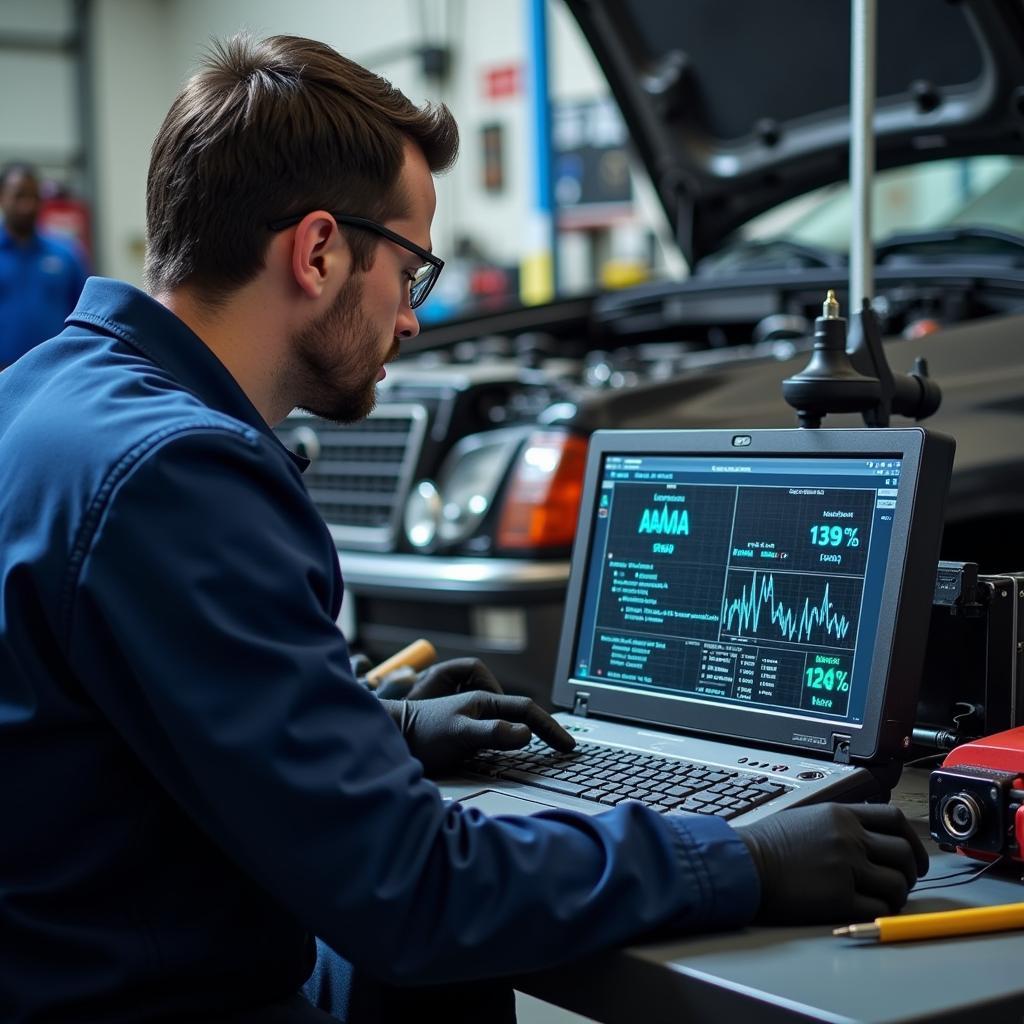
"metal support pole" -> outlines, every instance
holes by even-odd
[[[874,291],[874,254],[872,240],[872,183],[875,160],[874,131],[874,114],[876,83],[877,0],[851,0],[851,138],[849,171],[851,195],[850,282],[849,313],[859,311],[863,298],[872,299]]]
[[[92,32],[92,0],[75,0],[73,8],[76,46],[76,65],[75,76],[77,92],[78,136],[77,151],[80,155],[78,170],[80,179],[77,183],[80,196],[88,203],[90,211],[90,224],[91,264],[94,269],[99,263],[102,227],[99,216],[96,153],[99,148],[96,131],[94,91],[94,48]]]

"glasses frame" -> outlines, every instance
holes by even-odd
[[[410,308],[414,309],[422,305],[432,290],[444,266],[444,260],[408,239],[375,221],[365,218],[327,211],[337,224],[351,226],[374,233],[413,253],[435,268],[424,291],[414,300],[410,288]],[[267,226],[270,231],[277,232],[298,224],[307,214],[298,214],[269,222]]]

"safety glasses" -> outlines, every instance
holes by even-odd
[[[437,280],[444,265],[444,261],[410,240],[374,221],[365,218],[337,213],[329,211],[337,223],[374,233],[408,250],[424,261],[415,272],[410,284],[410,307],[415,309],[425,301]],[[299,214],[270,222],[267,226],[272,231],[280,231],[299,223],[306,214]]]

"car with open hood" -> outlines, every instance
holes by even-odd
[[[588,435],[596,428],[795,427],[780,382],[804,367],[826,289],[835,288],[844,313],[848,304],[850,25],[848,5],[810,0],[687,0],[566,0],[605,74],[690,276],[444,323],[425,330],[389,369],[375,411],[364,423],[340,427],[298,412],[279,427],[284,442],[313,460],[305,480],[337,543],[347,592],[342,624],[357,648],[380,660],[419,636],[430,637],[442,656],[482,656],[508,688],[546,701],[555,657]],[[874,201],[888,210],[876,247],[873,302],[894,374],[908,373],[922,356],[944,395],[929,424],[958,440],[943,554],[1003,570],[1024,562],[1024,365],[1018,354],[1024,334],[1024,5],[1016,0],[882,0],[878,7]],[[859,425],[859,417],[830,415],[826,425]]]

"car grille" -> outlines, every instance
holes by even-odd
[[[345,426],[296,412],[277,431],[284,445],[312,460],[303,477],[309,493],[324,518],[336,542],[347,547],[369,550],[392,550],[396,543],[405,498],[418,460],[427,421],[426,409],[419,404],[382,404],[362,422]]]

